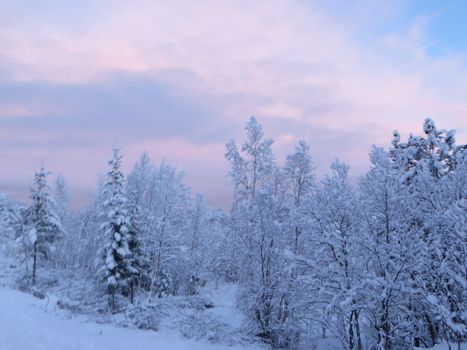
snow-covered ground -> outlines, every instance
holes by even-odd
[[[166,350],[229,349],[257,349],[253,346],[237,346],[231,347],[199,341],[185,339],[178,334],[167,330],[159,332],[138,330],[88,322],[79,317],[69,318],[67,314],[55,307],[52,302],[45,299],[41,300],[27,294],[15,290],[0,288],[0,350],[60,350],[64,349],[71,350],[111,350],[130,349],[147,350],[162,349]]]
[[[217,317],[221,319],[233,328],[240,328],[245,321],[245,315],[236,307],[235,302],[237,295],[237,286],[233,284],[227,284],[216,289],[212,288],[207,292],[203,293],[214,303],[214,307],[206,312],[209,313],[213,316]]]
[[[52,300],[44,299],[38,299],[31,295],[16,290],[0,287],[0,350],[94,350],[125,350],[129,349],[146,350],[241,350],[258,350],[266,347],[251,345],[242,345],[228,346],[200,341],[185,339],[179,333],[165,329],[158,332],[118,327],[105,324],[100,324],[87,321],[82,317],[75,316],[71,318],[66,312],[57,308]],[[236,290],[234,286],[227,286],[216,291],[212,296],[218,307],[212,308],[212,313],[220,317],[231,317],[232,327],[241,321],[242,316],[231,303]],[[340,348],[338,341],[331,339],[324,339],[311,345],[311,349],[322,350],[335,350]],[[447,344],[436,346],[433,350],[448,350]],[[467,350],[467,345],[463,345],[462,350]],[[456,345],[452,343],[452,349],[457,349]]]
[[[14,276],[17,272],[12,261],[0,257],[0,266],[8,268],[0,268],[0,350],[121,350],[125,349],[144,350],[218,350],[263,350],[269,347],[248,343],[244,327],[246,317],[238,308],[235,302],[237,298],[238,287],[233,284],[227,284],[216,287],[208,286],[201,291],[200,297],[212,302],[213,307],[202,311],[195,311],[189,308],[183,309],[172,307],[172,311],[162,320],[159,331],[146,331],[89,321],[89,315],[76,315],[57,307],[57,296],[50,294],[44,299],[39,299],[29,294],[12,289]],[[341,346],[337,339],[310,339],[309,343],[299,349],[328,350],[342,350]],[[181,326],[190,316],[195,316],[190,320],[196,324],[190,325],[192,329],[192,339],[186,339],[186,327]],[[448,345],[436,345],[432,350],[448,350]],[[207,333],[198,338],[199,328],[208,329]],[[217,337],[210,342],[210,332],[216,333]],[[171,301],[176,306],[178,297]],[[457,345],[452,343],[452,349],[457,350]],[[460,349],[467,350],[467,343]],[[228,346],[219,343],[235,345]]]
[[[431,350],[449,350],[449,348],[447,344],[446,343],[444,344],[439,344],[430,349]],[[457,343],[451,343],[451,350],[457,350],[458,348]],[[461,344],[461,350],[467,350],[467,344]],[[421,349],[423,348],[414,348],[414,350]]]

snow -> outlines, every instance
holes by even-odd
[[[305,345],[298,348],[300,350],[344,350],[341,344],[337,339],[333,338],[324,338],[326,339],[318,338],[313,338],[315,339],[310,339],[308,344]]]
[[[226,285],[220,286],[216,289],[209,292],[208,294],[209,298],[213,301],[214,307],[207,312],[212,315],[217,317],[227,324],[235,328],[241,328],[245,321],[245,315],[236,307],[236,303],[238,286],[233,284],[228,284]]]
[[[35,228],[33,228],[29,231],[29,235],[28,237],[31,244],[34,244],[37,240],[37,232]]]
[[[449,348],[447,344],[445,342],[444,344],[440,344],[433,346],[435,347],[430,348],[430,350],[448,350]],[[458,343],[451,343],[451,348],[452,350],[456,350],[458,349],[457,344]],[[467,350],[467,344],[461,344],[461,350]],[[415,347],[414,350],[419,349],[423,349],[421,348]]]
[[[429,301],[432,305],[436,306],[440,303],[438,303],[438,299],[435,296],[431,295],[428,295],[427,297],[428,303]]]
[[[231,347],[184,339],[176,333],[165,330],[161,332],[145,331],[87,322],[80,318],[66,319],[66,314],[54,306],[50,300],[46,299],[40,300],[30,295],[10,289],[0,288],[0,308],[1,312],[0,323],[0,350],[23,350],[27,349],[44,350],[60,350],[64,349],[73,350],[111,350],[136,349],[140,350],[169,349],[177,350],[218,349],[256,349],[253,347],[247,347],[243,346]]]

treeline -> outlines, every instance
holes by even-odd
[[[47,184],[47,173],[43,168],[36,174],[31,206],[24,206],[4,197],[1,204],[4,221],[3,236],[11,237],[8,253],[21,257],[25,273],[18,283],[35,289],[41,282],[41,272],[61,271],[79,274],[92,287],[86,298],[105,298],[109,311],[119,312],[132,305],[150,305],[152,301],[172,295],[195,295],[205,284],[236,283],[241,287],[238,304],[248,316],[250,333],[276,348],[294,348],[314,337],[337,337],[346,349],[410,349],[414,346],[429,347],[441,342],[460,348],[460,344],[467,341],[467,146],[455,144],[454,131],[438,130],[432,120],[427,119],[423,126],[424,136],[411,136],[403,143],[396,131],[390,149],[373,148],[370,153],[370,169],[356,187],[349,184],[347,165],[336,160],[331,166],[332,173],[320,181],[316,180],[309,145],[301,140],[282,165],[277,163],[272,152],[273,141],[264,137],[260,125],[252,117],[246,125],[246,138],[240,148],[233,140],[226,145],[226,157],[231,165],[230,176],[234,190],[234,198],[229,213],[208,208],[203,196],[191,196],[180,172],[164,163],[156,167],[144,153],[126,179],[120,169],[122,157],[118,148],[114,148],[106,178],[92,203],[78,214],[69,211],[64,181],[60,176],[52,190]]]

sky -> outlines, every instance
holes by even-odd
[[[202,0],[196,1],[170,0],[83,0],[78,2],[69,0],[0,0],[0,190],[20,199],[27,198],[35,170],[43,165],[55,175],[60,174],[66,178],[73,206],[78,209],[93,197],[100,176],[105,173],[113,145],[119,144],[124,155],[124,170],[127,174],[145,149],[155,164],[164,160],[186,173],[185,180],[194,192],[203,192],[212,205],[225,206],[230,197],[230,185],[227,176],[229,165],[224,156],[226,143],[233,138],[240,144],[244,138],[244,126],[251,115],[262,124],[266,137],[274,139],[273,149],[278,162],[282,161],[300,139],[308,140],[318,175],[325,174],[329,165],[336,157],[350,164],[352,177],[359,178],[368,168],[368,155],[371,145],[388,146],[394,128],[406,137],[411,133],[421,133],[423,120],[432,117],[439,128],[457,130],[457,143],[467,143],[467,1],[406,0],[315,1],[311,0]]]

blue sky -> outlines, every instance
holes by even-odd
[[[388,145],[393,129],[398,128],[406,137],[409,132],[418,133],[425,117],[432,117],[440,128],[457,128],[459,143],[467,143],[467,39],[467,3],[463,1],[313,1],[309,0],[245,1],[148,1],[48,1],[0,1],[0,158],[3,164],[0,176],[0,189],[20,198],[27,197],[33,171],[43,163],[53,172],[66,176],[75,207],[82,205],[92,196],[99,175],[104,173],[112,145],[119,142],[125,155],[125,170],[129,171],[141,152],[147,150],[154,162],[166,160],[186,172],[186,180],[195,192],[204,192],[212,204],[223,206],[229,199],[228,165],[224,158],[224,145],[231,138],[242,140],[244,123],[253,115],[263,124],[266,135],[275,139],[274,150],[280,162],[301,138],[309,141],[318,174],[323,174],[336,156],[349,163],[355,179],[364,173],[368,165],[368,152],[372,144]]]

